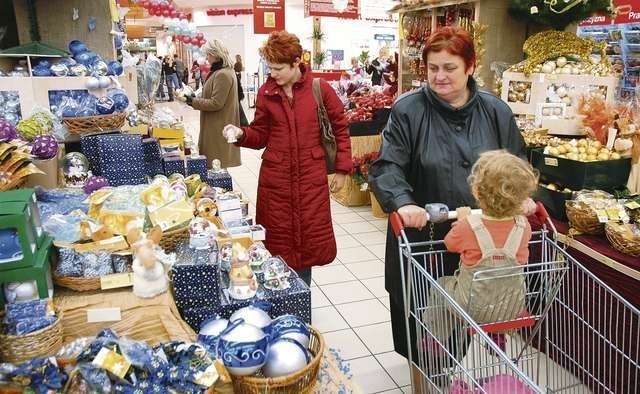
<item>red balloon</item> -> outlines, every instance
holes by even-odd
[[[168,9],[172,11],[175,10],[175,5],[173,3],[169,3],[167,7],[168,7]]]
[[[198,45],[199,47],[203,46],[206,42],[206,39],[205,41],[204,37],[198,41]]]
[[[141,7],[142,7],[146,9],[148,9],[151,4],[148,0],[144,0],[139,3]]]
[[[186,14],[183,12],[182,11],[179,15],[179,19],[182,20],[186,20],[187,18],[186,19]]]
[[[162,11],[162,15],[165,17],[170,17],[171,12],[168,10],[166,9]]]
[[[204,38],[204,34],[201,32],[197,32],[196,36],[197,40],[198,38],[199,40]]]
[[[178,11],[174,9],[170,11],[170,17],[173,18],[177,18],[179,15],[179,11]]]
[[[188,44],[192,42],[192,38],[190,36],[186,35],[184,35],[182,41],[186,44]]]

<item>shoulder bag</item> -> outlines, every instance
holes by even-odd
[[[312,88],[314,97],[317,104],[317,113],[321,134],[321,141],[325,154],[325,158],[327,169],[327,173],[330,174],[335,173],[335,163],[337,151],[337,145],[328,114],[324,106],[322,96],[320,85],[320,78],[313,78]]]

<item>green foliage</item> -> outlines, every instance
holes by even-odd
[[[571,23],[579,22],[587,18],[595,13],[612,13],[613,9],[611,0],[593,0],[583,1],[560,14],[552,11],[551,6],[543,0],[509,0],[509,11],[512,16],[517,19],[526,22],[551,27],[557,30],[562,30]],[[552,6],[554,10],[560,11],[567,7],[568,3],[566,3],[562,0],[558,0],[556,4]],[[531,6],[536,6],[539,11],[535,14],[531,14]]]
[[[314,40],[323,40],[325,35],[320,28],[314,27],[311,38]]]
[[[358,57],[358,61],[362,64],[364,65],[368,60],[369,58],[369,51],[366,51],[362,50]]]
[[[325,51],[322,51],[315,53],[313,57],[315,67],[320,67],[324,62],[327,58],[327,54]]]

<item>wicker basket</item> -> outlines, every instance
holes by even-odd
[[[173,230],[164,232],[160,241],[160,246],[168,253],[174,252],[176,248],[180,243],[185,241],[189,239],[189,226],[184,227]]]
[[[234,393],[239,394],[269,393],[274,394],[297,394],[310,393],[314,388],[320,367],[320,362],[323,356],[325,343],[321,333],[311,327],[311,335],[309,347],[313,357],[310,363],[302,369],[294,373],[284,376],[276,378],[267,378],[255,376],[233,376]]]
[[[62,346],[63,333],[62,320],[62,311],[56,310],[57,319],[52,325],[28,334],[19,336],[0,334],[0,360],[5,362],[16,363],[24,362],[36,357],[54,355]]]
[[[633,236],[629,229],[630,224],[607,223],[605,227],[605,233],[607,238],[613,247],[615,249],[622,253],[636,257],[640,257],[640,237],[636,236]]]
[[[566,214],[570,224],[570,227],[580,234],[597,235],[604,233],[604,224],[599,222],[597,215],[592,209],[582,204],[576,204],[573,200],[568,200],[565,202]]]
[[[371,191],[370,195],[372,211],[373,216],[377,218],[385,218],[388,216],[387,215],[383,210],[380,204],[377,200],[374,194]]]
[[[58,276],[54,271],[52,274],[53,281],[56,285],[80,292],[98,290],[101,288],[101,284],[100,277],[80,277]]]
[[[70,133],[80,134],[99,131],[117,129],[121,128],[124,124],[126,117],[125,113],[113,113],[115,114],[92,116],[68,118],[62,118]]]

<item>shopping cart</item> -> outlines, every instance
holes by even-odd
[[[537,221],[541,223],[540,229],[534,232],[529,245],[530,255],[529,263],[521,268],[495,268],[475,273],[473,284],[485,281],[500,287],[502,281],[521,278],[523,289],[505,293],[495,309],[495,316],[485,313],[472,318],[476,308],[473,291],[461,302],[457,302],[442,286],[445,261],[450,256],[441,240],[411,242],[405,232],[400,215],[392,212],[390,219],[399,244],[411,381],[414,392],[467,394],[486,393],[640,393],[640,312],[574,259],[555,241],[555,230],[542,205],[538,203]]]

